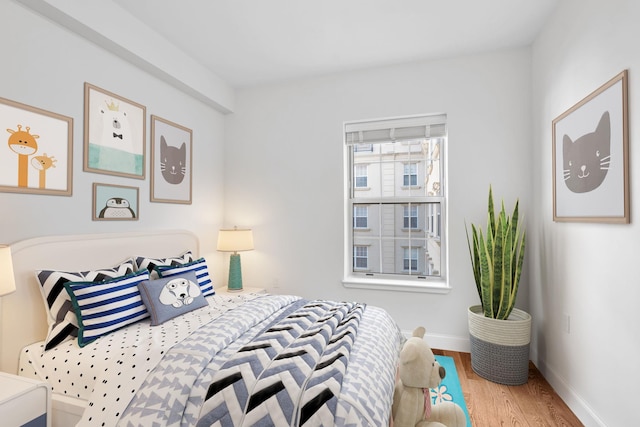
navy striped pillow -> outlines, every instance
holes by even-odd
[[[149,316],[138,289],[138,284],[149,279],[149,270],[141,270],[133,274],[97,283],[91,282],[68,282],[64,285],[71,298],[78,320],[79,327],[78,336],[78,344],[83,347],[94,340],[115,330],[145,318]]]
[[[53,348],[63,342],[76,337],[78,332],[77,317],[75,313],[69,296],[64,287],[64,282],[97,282],[130,274],[136,271],[134,259],[129,259],[114,267],[80,272],[69,272],[54,270],[40,270],[35,273],[40,284],[43,297],[47,308],[49,329],[45,342],[45,351]]]
[[[204,258],[199,258],[198,260],[179,266],[157,266],[155,269],[158,273],[160,277],[169,277],[186,272],[191,271],[195,272],[197,280],[202,292],[205,297],[215,294],[212,281],[209,274],[206,262]]]

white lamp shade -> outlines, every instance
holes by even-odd
[[[16,289],[11,252],[11,247],[4,245],[0,245],[0,297],[11,293],[15,291]]]
[[[253,250],[254,248],[252,230],[250,229],[239,229],[236,228],[232,229],[221,229],[218,236],[217,249],[218,251],[229,252],[233,252]]]

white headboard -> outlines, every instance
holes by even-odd
[[[199,256],[199,241],[196,235],[186,230],[157,231],[79,235],[51,236],[30,239],[11,244],[14,271],[17,291],[0,299],[0,371],[17,373],[19,353],[22,348],[31,343],[43,340],[46,336],[48,328],[45,307],[39,285],[35,276],[35,270],[50,269],[69,271],[82,271],[113,266],[132,256],[166,257],[177,255],[190,249],[195,255]]]

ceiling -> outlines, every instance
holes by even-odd
[[[271,0],[112,0],[233,87],[244,87],[298,78],[416,61],[427,60],[529,45],[535,38],[560,0]]]

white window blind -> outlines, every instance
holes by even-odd
[[[444,137],[446,134],[446,115],[442,114],[425,116],[401,118],[351,123],[345,124],[345,140],[347,144],[368,144],[403,141],[429,138]]]

